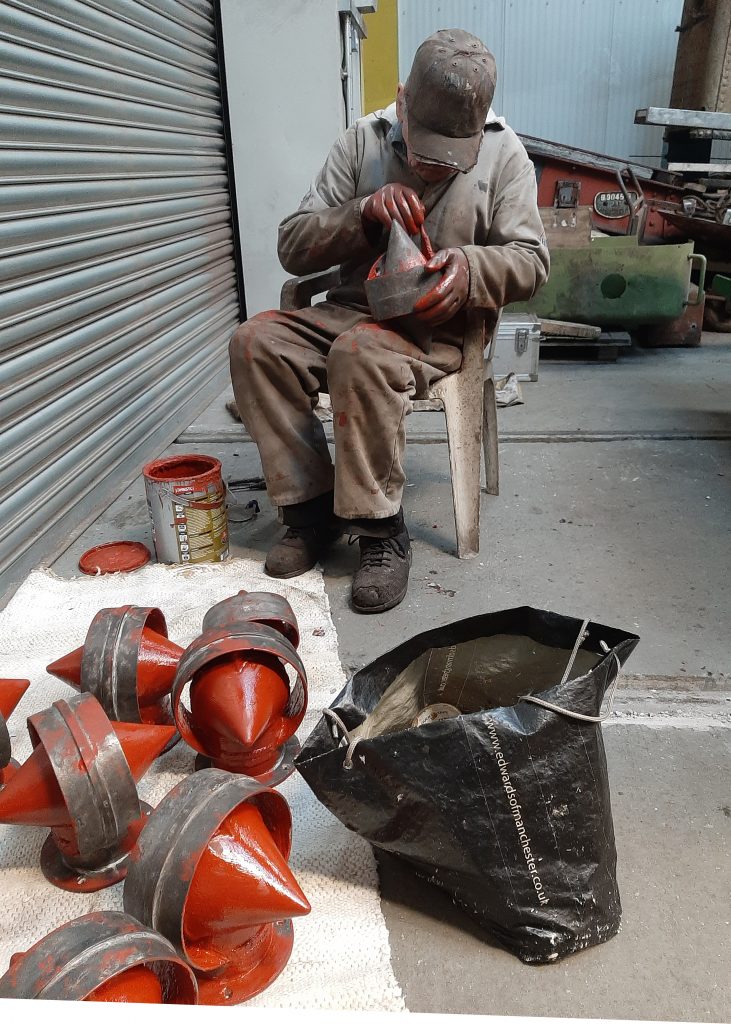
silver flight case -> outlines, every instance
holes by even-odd
[[[501,318],[494,347],[493,363],[495,377],[505,377],[511,372],[516,373],[520,381],[538,381],[540,337],[540,321],[536,316],[528,314],[504,314]]]

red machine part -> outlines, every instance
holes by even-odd
[[[102,985],[86,997],[86,1001],[101,1002],[122,1002],[152,1004],[165,1002],[162,984],[159,977],[152,968],[142,965],[129,968]]]
[[[200,1003],[211,1005],[233,1005],[252,997],[270,985],[287,964],[293,944],[292,918],[307,914],[311,908],[287,864],[291,841],[291,814],[283,797],[247,779],[210,768],[184,780],[155,808],[143,833],[124,887],[124,906],[128,913],[164,934],[197,973]]]
[[[192,970],[176,953],[171,944],[160,935],[147,929],[126,914],[107,911],[90,914],[66,923],[48,934],[26,952],[13,954],[7,973],[0,979],[0,998],[48,999],[102,1002],[195,1004],[197,1000],[197,984]]]
[[[59,887],[74,892],[92,892],[113,884],[126,876],[127,859],[146,820],[146,808],[139,801],[136,784],[175,734],[175,727],[111,722],[98,702],[92,695],[84,694],[60,702],[28,719],[28,727],[35,750],[0,793],[0,822],[51,828],[41,854],[41,867],[47,879]]]
[[[293,761],[299,748],[295,733],[304,716],[307,700],[306,671],[288,636],[294,632],[288,616],[283,616],[279,628],[264,623],[276,621],[269,608],[263,608],[260,622],[253,618],[251,595],[238,595],[212,609],[204,621],[204,631],[185,652],[179,664],[172,696],[175,721],[182,736],[198,752],[197,767],[215,766],[232,772],[248,775],[267,785],[276,785],[294,771]],[[190,710],[183,704],[183,691],[190,681]],[[287,671],[288,666],[297,674],[293,685]],[[244,618],[240,608],[246,605],[248,618]]]
[[[25,679],[11,679],[0,679],[0,789],[4,786],[13,778],[19,767],[18,762],[12,758],[10,736],[6,723],[30,685],[30,681]]]
[[[101,609],[91,623],[83,647],[78,648],[48,666],[46,670],[81,691],[91,693],[99,700],[109,717],[114,720],[168,725],[173,721],[170,703],[170,693],[183,649],[168,639],[165,619],[160,609],[129,606]]]
[[[365,286],[368,303],[373,317],[380,321],[411,314],[417,301],[435,285],[433,275],[425,271],[425,266],[433,251],[431,243],[425,230],[420,234],[421,252],[398,222],[392,223],[386,252],[378,257],[370,269]]]
[[[563,205],[563,196],[569,206],[577,205],[592,206],[593,225],[597,229],[613,235],[624,235],[628,233],[630,221],[628,214],[621,215],[626,206],[618,175],[624,170],[624,162],[615,158],[526,136],[520,136],[535,166],[538,185],[538,204],[541,208]],[[686,236],[666,220],[654,207],[654,203],[681,202],[683,190],[681,182],[676,185],[651,178],[652,168],[633,165],[648,209],[643,234],[644,242],[675,241]],[[630,183],[626,188],[633,190]]]
[[[197,738],[214,766],[258,777],[272,770],[280,759],[280,749],[299,723],[283,715],[289,696],[288,678],[280,662],[274,657],[263,652],[248,652],[244,655],[231,655],[218,659],[196,674],[190,690],[191,714]]]
[[[259,810],[251,803],[243,803],[230,814],[211,838],[196,867],[187,897],[183,922],[183,936],[191,958],[201,963],[212,960],[228,962],[232,950],[238,950],[247,945],[261,926],[309,913],[310,907],[292,874],[280,848],[266,826]]]

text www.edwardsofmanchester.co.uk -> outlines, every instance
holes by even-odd
[[[521,805],[518,801],[515,789],[511,783],[506,761],[500,747],[500,743],[497,732],[491,720],[487,718],[487,726],[503,785],[516,826],[520,843],[523,849],[527,867],[535,890],[541,905],[547,904],[549,900],[544,891],[530,846],[530,839],[527,835],[525,826],[522,819]]]

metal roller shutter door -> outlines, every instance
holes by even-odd
[[[148,456],[168,443],[221,384],[228,338],[240,318],[213,3],[201,0],[0,0],[0,586],[15,582],[51,545],[51,535],[79,525],[81,504],[119,490]]]

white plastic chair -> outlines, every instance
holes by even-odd
[[[441,407],[445,413],[458,555],[461,559],[473,557],[479,553],[480,526],[480,490],[481,448],[484,453],[487,494],[499,494],[499,464],[496,397],[492,361],[497,332],[497,323],[487,344],[485,338],[485,313],[480,310],[469,310],[463,345],[462,365],[459,370],[442,378],[431,387],[426,398],[414,400],[414,411],[432,411]],[[282,286],[280,307],[283,311],[290,311],[308,306],[313,298],[339,283],[339,271],[328,272],[289,280]]]

